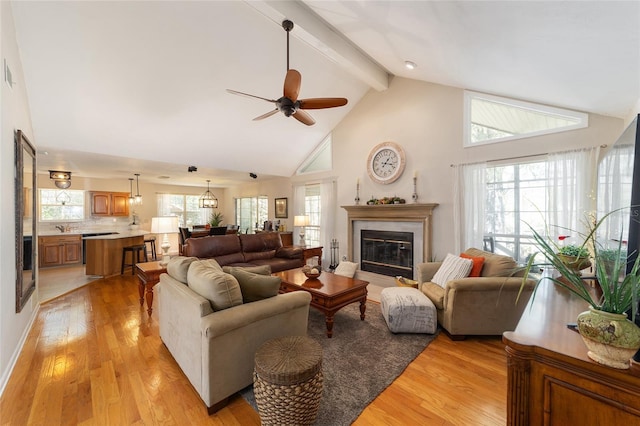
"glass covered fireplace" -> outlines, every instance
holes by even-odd
[[[402,276],[413,280],[413,232],[403,232],[372,230],[361,230],[361,270],[389,276]]]

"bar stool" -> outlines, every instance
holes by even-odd
[[[156,245],[155,246],[156,237],[153,235],[148,235],[144,237],[144,241],[145,245],[150,243],[150,247],[152,256],[151,255],[152,260],[157,260]]]
[[[124,272],[125,266],[131,266],[131,274],[134,275],[135,271],[135,264],[141,262],[141,254],[143,254],[144,261],[147,262],[148,260],[146,249],[146,244],[142,244],[140,245],[136,245],[123,247],[122,259],[121,272],[121,276]],[[131,263],[125,263],[127,251],[131,253]],[[135,253],[135,258],[133,257]]]

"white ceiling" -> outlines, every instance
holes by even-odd
[[[141,172],[140,180],[203,186],[205,179],[212,179],[212,186],[228,186],[240,181],[250,181],[249,172],[256,172],[259,178],[290,175],[370,88],[383,90],[387,72],[394,75],[623,118],[640,98],[640,2],[511,1],[309,1],[299,2],[242,1],[16,2],[12,5],[33,124],[35,145],[50,154],[39,156],[39,169],[71,170],[75,176],[125,178]],[[286,34],[280,24],[285,17],[297,24],[291,34],[291,66],[303,74],[300,97],[347,97],[350,104],[340,108],[310,111],[317,123],[312,128],[279,114],[255,123],[252,119],[274,108],[268,102],[227,94],[227,88],[275,99],[281,96],[286,66]],[[414,61],[419,67],[411,71],[404,68],[404,60]],[[187,173],[187,165],[198,166],[198,173]]]

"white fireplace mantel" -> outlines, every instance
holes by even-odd
[[[353,225],[355,221],[378,221],[401,222],[421,222],[423,231],[423,262],[431,259],[432,249],[432,212],[439,205],[435,203],[425,204],[416,204],[396,204],[374,205],[360,205],[340,206],[348,212],[348,251],[350,259],[355,260],[353,251],[354,244]]]

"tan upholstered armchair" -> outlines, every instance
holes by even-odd
[[[500,335],[505,331],[514,330],[531,295],[535,284],[535,280],[528,280],[517,305],[516,300],[522,281],[522,276],[513,275],[517,268],[516,262],[509,257],[472,248],[464,251],[469,256],[486,258],[479,277],[470,277],[448,281],[444,288],[430,281],[443,262],[431,262],[418,264],[418,274],[419,288],[436,305],[438,322],[454,340],[462,339],[467,335]]]

